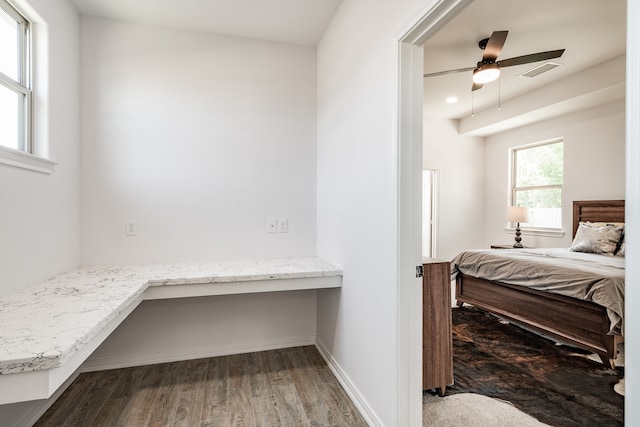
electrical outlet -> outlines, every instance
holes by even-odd
[[[136,236],[137,234],[137,225],[136,220],[128,220],[126,221],[126,225],[125,234],[128,236]]]
[[[277,219],[273,218],[268,218],[266,222],[267,222],[267,232],[270,233],[276,233],[277,231]]]
[[[278,232],[281,233],[287,233],[288,231],[288,219],[278,219],[277,222]]]

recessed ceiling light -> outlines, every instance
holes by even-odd
[[[458,102],[458,98],[454,96],[453,96],[446,98],[445,102],[448,104],[454,104]]]

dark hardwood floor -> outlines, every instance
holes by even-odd
[[[35,426],[185,426],[189,427],[200,426],[279,426],[290,427],[352,426],[363,427],[367,425],[322,358],[313,346],[293,348],[161,364],[81,374],[45,414],[41,418]]]

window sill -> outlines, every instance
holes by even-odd
[[[50,160],[7,147],[0,146],[0,164],[12,167],[24,169],[45,174],[52,174],[57,163]]]
[[[563,230],[543,229],[521,229],[521,235],[528,235],[545,237],[562,238],[565,236],[565,232]],[[511,234],[515,233],[515,228],[505,228],[505,232]]]

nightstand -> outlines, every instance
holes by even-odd
[[[523,248],[514,248],[513,245],[490,245],[490,248],[493,249],[523,249],[530,248],[532,247],[523,246]]]

